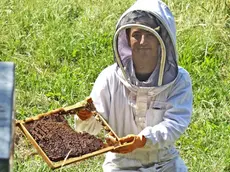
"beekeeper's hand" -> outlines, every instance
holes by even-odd
[[[119,141],[121,144],[130,143],[132,143],[126,146],[115,148],[112,152],[124,154],[129,153],[133,151],[138,148],[142,148],[146,143],[146,138],[142,135],[135,135],[131,134],[119,139]]]
[[[78,117],[82,120],[86,120],[90,118],[93,114],[92,112],[86,109],[80,109],[77,113]]]

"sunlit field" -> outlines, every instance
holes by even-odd
[[[113,62],[112,40],[117,19],[135,0],[32,0],[0,0],[0,61],[13,61],[16,65],[16,119],[22,119],[52,110],[61,107],[73,104],[82,100],[89,95],[95,80],[100,71]],[[188,129],[177,142],[177,147],[180,151],[182,157],[191,172],[230,172],[230,55],[230,0],[166,0],[165,2],[170,8],[175,16],[177,27],[177,45],[179,56],[179,65],[187,69],[191,76],[193,84],[194,102],[192,121]],[[13,167],[15,172],[37,172],[52,171],[22,134],[16,129],[16,136]],[[100,155],[81,162],[62,167],[54,171],[71,172],[89,172],[101,172],[104,156]]]

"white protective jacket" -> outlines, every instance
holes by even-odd
[[[187,71],[177,65],[176,38],[176,30],[173,16],[166,5],[161,0],[138,0],[119,19],[114,37],[114,50],[116,63],[108,67],[102,71],[95,82],[91,95],[97,111],[104,117],[119,137],[123,137],[129,134],[144,135],[147,139],[146,145],[142,148],[137,149],[130,153],[126,154],[107,153],[103,168],[106,171],[123,171],[127,170],[136,171],[186,171],[186,168],[177,151],[174,146],[175,142],[186,129],[190,122],[192,111],[192,89],[190,77]],[[151,28],[145,25],[136,24],[138,27],[150,31],[158,38],[161,48],[157,67],[147,81],[141,82],[136,79],[132,63],[131,51],[127,43],[127,39],[125,35],[125,29],[132,27],[135,23],[126,19],[129,13],[138,10],[147,12],[157,20],[161,28],[161,32],[159,35]],[[96,134],[100,131],[101,127],[93,117],[85,121],[81,121],[76,115],[75,122],[76,131],[86,131],[92,134]]]

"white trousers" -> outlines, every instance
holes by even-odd
[[[160,163],[155,163],[151,165],[139,167],[134,167],[120,168],[116,167],[116,165],[111,162],[104,162],[103,167],[103,171],[106,172],[187,172],[188,170],[184,162],[180,157],[177,157],[169,161]],[[122,158],[123,160],[122,164],[127,164],[128,167],[129,161],[129,160],[125,158]]]

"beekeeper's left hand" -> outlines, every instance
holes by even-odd
[[[142,148],[146,143],[146,138],[142,135],[135,135],[132,134],[128,135],[124,137],[119,139],[119,143],[120,141],[121,145],[127,143],[129,143],[129,145],[121,147],[115,148],[112,152],[124,154],[129,153],[135,150],[135,149]]]
[[[86,109],[82,109],[77,112],[78,117],[82,120],[86,120],[90,118],[93,114],[92,112]]]

